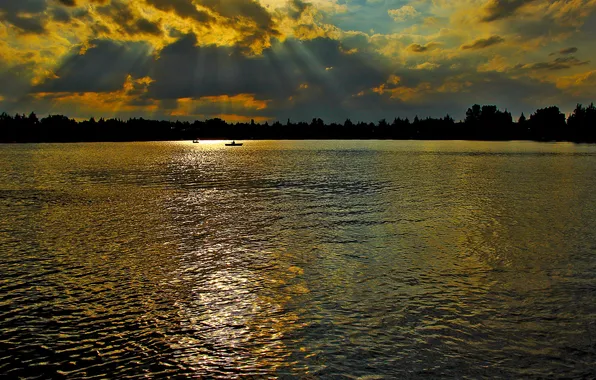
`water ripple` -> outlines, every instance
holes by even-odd
[[[219,143],[78,144],[1,147],[0,160],[0,374],[10,378],[346,378],[361,379],[406,378],[593,378],[596,358],[596,266],[595,261],[596,179],[592,173],[596,152],[591,147],[562,144],[430,142],[252,142],[239,150],[227,150]]]

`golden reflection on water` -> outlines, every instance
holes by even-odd
[[[580,368],[591,356],[558,367],[546,358],[562,357],[570,345],[579,353],[591,348],[583,316],[590,315],[591,294],[582,290],[593,285],[587,259],[594,217],[593,181],[588,174],[592,157],[563,153],[574,152],[572,147],[522,143],[464,143],[464,142],[249,142],[241,149],[227,149],[223,143],[93,144],[23,150],[19,167],[13,163],[0,174],[3,210],[15,219],[0,221],[1,240],[15,249],[4,253],[4,306],[13,307],[8,319],[28,326],[27,330],[8,327],[24,347],[43,345],[37,362],[53,361],[46,352],[52,351],[61,372],[74,377],[114,375],[222,377],[364,376],[381,373],[401,377],[408,375],[524,375],[516,369],[531,367],[534,375],[545,375],[535,362],[560,368]],[[18,351],[10,360],[19,364],[32,353]]]
[[[208,373],[221,367],[265,374],[290,365],[285,359],[292,354],[283,341],[294,331],[302,327],[293,305],[296,296],[306,295],[309,291],[303,278],[304,270],[289,261],[292,257],[282,247],[272,251],[266,248],[264,243],[248,242],[249,248],[239,245],[238,239],[251,236],[252,229],[255,235],[270,227],[269,219],[274,211],[257,208],[245,199],[238,203],[233,202],[236,196],[248,196],[240,189],[223,184],[228,181],[242,180],[241,174],[232,162],[218,156],[219,166],[213,167],[214,154],[221,154],[222,144],[212,141],[185,153],[183,165],[174,169],[173,183],[189,183],[189,179],[199,181],[203,178],[205,170],[217,170],[215,177],[205,178],[199,188],[182,193],[174,193],[165,206],[173,224],[177,225],[177,232],[181,237],[177,267],[171,273],[171,282],[175,282],[179,293],[175,304],[183,331],[193,332],[171,337],[170,346],[180,353],[180,361],[200,373]],[[258,217],[257,223],[246,223]]]
[[[578,204],[576,183],[579,178],[574,178],[573,156],[556,156],[549,159],[528,158],[526,165],[512,165],[508,160],[484,158],[480,160],[469,160],[462,165],[469,165],[464,170],[470,173],[484,172],[489,173],[482,182],[467,175],[459,176],[460,182],[455,185],[455,191],[460,194],[462,200],[453,211],[454,219],[461,225],[456,231],[466,232],[459,236],[459,250],[467,260],[472,259],[489,269],[506,270],[515,269],[518,275],[508,276],[505,286],[520,292],[526,292],[550,288],[554,279],[560,275],[549,264],[568,260],[568,254],[576,237],[570,236],[566,226],[581,223],[574,205]],[[548,176],[537,177],[528,171],[549,172]],[[528,186],[531,177],[533,187]],[[540,165],[546,166],[541,170]]]
[[[214,365],[240,369],[244,367],[259,369],[275,370],[290,365],[284,360],[290,355],[290,351],[282,341],[295,330],[303,327],[299,322],[299,316],[291,308],[294,298],[310,292],[301,277],[304,271],[300,268],[283,263],[284,255],[267,252],[260,252],[268,257],[268,266],[266,271],[259,271],[238,267],[224,262],[219,265],[220,269],[204,273],[191,262],[186,262],[176,271],[188,287],[183,287],[187,293],[175,303],[179,310],[178,315],[185,329],[189,329],[195,332],[194,337],[187,334],[172,342],[172,347],[184,353],[183,362],[194,368],[212,369]],[[206,354],[204,346],[206,342],[214,347]],[[249,262],[242,265],[250,268]],[[244,252],[237,252],[240,256]]]

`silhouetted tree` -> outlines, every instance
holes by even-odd
[[[302,122],[292,123],[289,118],[286,124],[276,121],[270,125],[267,121],[259,125],[252,118],[249,122],[228,123],[219,118],[191,122],[185,121],[162,121],[134,118],[124,121],[117,118],[107,119],[101,118],[97,121],[93,118],[79,122],[62,115],[50,115],[39,120],[33,112],[28,115],[18,113],[11,117],[7,112],[0,113],[0,142],[60,142],[83,141],[189,140],[197,138],[206,139],[332,139],[336,138],[365,139],[472,139],[495,140],[528,139],[543,141],[557,140],[584,142],[596,142],[596,107],[592,104],[586,108],[579,103],[567,120],[557,107],[538,109],[527,121],[523,112],[515,125],[510,112],[499,110],[496,105],[474,105],[467,110],[465,122],[457,122],[449,115],[439,118],[421,118],[417,115],[412,124],[408,118],[395,117],[390,124],[385,118],[376,123],[359,121],[356,125],[349,118],[342,124],[334,123],[326,124],[321,118],[313,118],[310,123]]]
[[[585,142],[596,142],[596,108],[592,102],[587,108],[578,103],[572,114],[568,117],[567,122],[572,141]]]
[[[27,120],[29,125],[35,125],[39,123],[39,119],[38,118],[34,112],[31,112],[28,117]]]
[[[522,113],[519,118],[518,120],[518,124],[524,124],[527,120],[523,112]]]
[[[476,124],[480,121],[481,117],[482,109],[481,111],[481,106],[477,104],[476,104],[467,110],[466,115],[465,123],[468,124]]]
[[[555,106],[540,109],[530,116],[529,122],[530,132],[533,139],[541,141],[566,140],[569,136],[566,135],[566,119],[564,114],[560,112],[559,108]]]

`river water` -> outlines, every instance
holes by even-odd
[[[596,378],[596,146],[570,144],[388,141],[250,141],[242,147],[225,147],[223,142],[5,145],[0,147],[0,374],[12,378],[59,378],[208,377],[392,379],[397,378]]]

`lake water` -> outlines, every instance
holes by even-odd
[[[570,144],[384,141],[251,141],[238,148],[225,148],[223,142],[6,145],[0,147],[0,373],[9,377],[55,378],[210,377],[391,379],[396,378],[596,378],[596,146]]]

